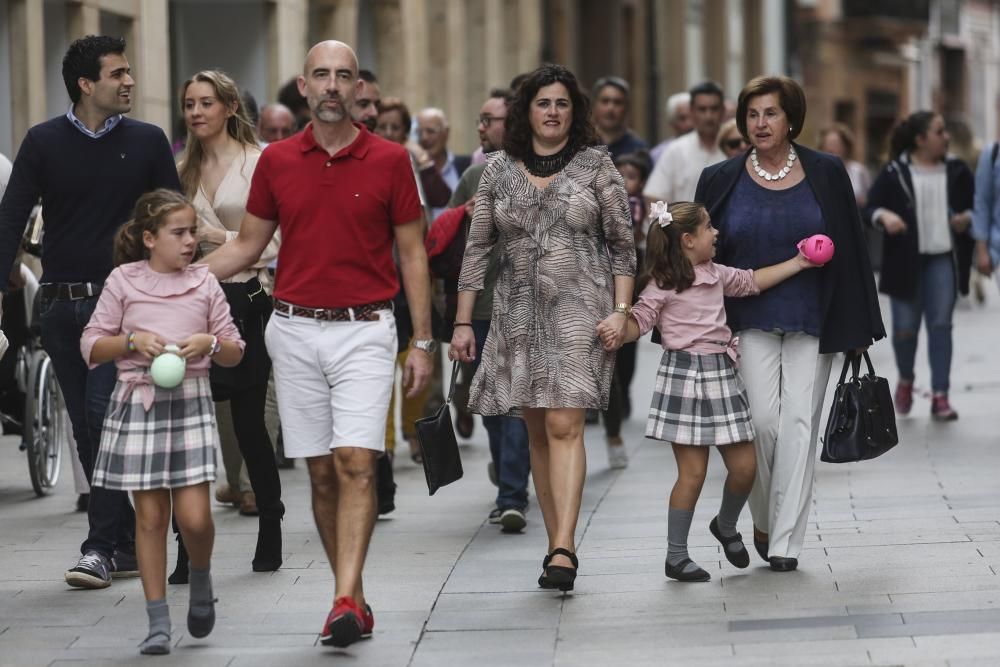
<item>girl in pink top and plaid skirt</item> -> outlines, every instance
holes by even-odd
[[[626,335],[620,339],[611,328],[597,328],[607,350],[637,339],[657,326],[661,333],[664,352],[657,374],[646,430],[647,437],[671,442],[679,474],[672,490],[668,515],[668,553],[665,565],[666,576],[681,581],[709,581],[711,575],[688,558],[687,540],[693,513],[707,471],[708,446],[717,446],[728,471],[719,514],[710,522],[709,529],[718,540],[728,561],[741,569],[749,566],[749,556],[736,525],[755,478],[754,430],[746,390],[737,370],[736,341],[726,323],[724,297],[752,296],[813,265],[799,253],[783,263],[756,270],[737,269],[713,263],[717,233],[703,205],[684,202],[669,206],[657,201],[652,210],[644,274],[639,279],[640,296],[629,316]]]
[[[187,626],[192,637],[204,637],[213,629],[215,614],[209,567],[214,538],[209,499],[209,483],[215,479],[215,449],[218,439],[208,374],[212,362],[225,366],[237,365],[244,347],[222,289],[205,266],[190,266],[197,244],[197,218],[191,205],[180,193],[158,189],[139,198],[133,219],[122,227],[115,244],[115,269],[110,275],[81,341],[82,356],[91,366],[115,360],[119,375],[106,415],[93,475],[93,485],[133,492],[136,515],[136,547],[151,628],[139,651],[145,654],[169,654],[171,625],[165,598],[166,540],[172,508],[190,556],[190,602]],[[186,364],[183,381],[171,390],[153,384],[149,364],[170,344],[176,345]]]

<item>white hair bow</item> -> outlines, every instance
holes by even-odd
[[[650,214],[651,220],[655,220],[661,227],[665,227],[671,224],[673,220],[672,214],[668,210],[669,204],[661,200],[654,203]]]

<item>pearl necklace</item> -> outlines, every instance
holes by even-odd
[[[790,144],[789,152],[786,164],[777,174],[773,174],[763,169],[759,164],[756,147],[751,152],[750,157],[753,168],[757,175],[767,181],[775,181],[783,179],[790,171],[797,156],[792,146]]]

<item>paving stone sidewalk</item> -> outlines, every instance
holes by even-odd
[[[366,570],[366,591],[377,617],[374,638],[339,652],[319,645],[316,637],[331,603],[332,577],[310,514],[307,477],[302,467],[282,473],[286,503],[284,568],[268,575],[250,572],[256,522],[220,505],[213,508],[218,533],[213,564],[219,619],[212,636],[194,641],[184,630],[187,587],[169,587],[175,637],[171,656],[142,659],[135,651],[147,628],[139,580],[117,580],[105,591],[72,591],[65,586],[62,572],[72,564],[86,527],[85,516],[71,511],[75,500],[68,468],[53,495],[38,499],[31,493],[26,464],[13,437],[0,438],[0,666],[140,664],[242,667],[272,665],[440,666],[717,665],[1000,665],[1000,379],[1000,295],[991,284],[986,306],[960,309],[956,315],[953,401],[962,419],[949,425],[929,421],[929,399],[919,396],[911,416],[899,420],[901,445],[882,459],[852,466],[819,465],[810,529],[797,573],[773,574],[754,553],[751,568],[739,571],[728,564],[706,528],[720,501],[723,467],[715,454],[691,532],[692,557],[713,574],[709,584],[683,584],[665,579],[666,499],[676,472],[668,446],[642,439],[644,425],[638,414],[624,425],[632,463],[624,472],[608,471],[601,427],[587,428],[589,471],[579,531],[580,574],[574,595],[561,596],[535,588],[546,543],[539,513],[533,505],[524,534],[506,536],[485,521],[495,491],[486,478],[487,449],[481,424],[463,450],[467,478],[429,498],[420,471],[402,452],[397,460],[398,510],[377,524]],[[632,393],[635,406],[649,399],[658,348],[643,342]],[[877,370],[895,383],[891,347],[885,340],[872,349]],[[927,387],[926,354],[921,345],[917,385]],[[752,532],[747,512],[739,525],[745,536]]]

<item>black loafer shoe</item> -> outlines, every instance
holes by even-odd
[[[693,562],[689,559],[684,559],[675,566],[670,564],[669,562],[665,562],[665,573],[667,577],[683,582],[703,582],[710,581],[711,577],[709,573],[700,567],[690,572],[683,572],[689,563]]]
[[[753,541],[755,549],[761,558],[763,560],[768,563],[770,562],[768,556],[769,543],[766,541],[759,541],[755,537]]]
[[[709,528],[714,537],[719,541],[723,548],[723,552],[728,561],[735,566],[742,569],[748,567],[750,560],[749,555],[742,541],[742,535],[737,532],[734,536],[726,537],[722,536],[719,531],[717,517],[714,517],[710,523]],[[731,551],[729,546],[738,543],[741,548],[737,551]]]
[[[796,570],[798,562],[796,558],[791,558],[776,556],[769,557],[769,562],[771,570],[781,572],[788,572]]]

